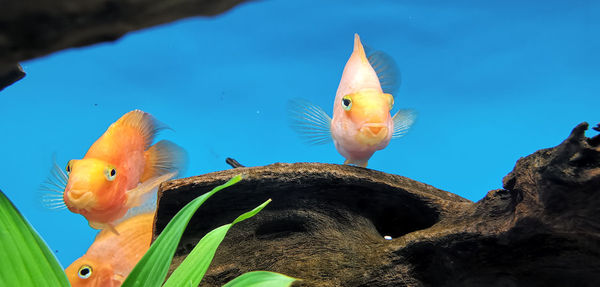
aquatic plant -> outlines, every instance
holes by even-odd
[[[61,266],[44,241],[4,194],[0,190],[0,266],[0,286],[70,286],[67,278]],[[240,181],[242,175],[237,175],[227,182],[202,195],[190,202],[176,214],[135,267],[125,281],[122,286],[161,286],[165,279],[172,259],[182,234],[195,211],[213,194]],[[255,215],[271,201],[270,199],[252,210],[241,215],[231,223],[217,228],[205,235],[181,264],[172,274],[163,286],[197,286],[201,281],[213,258],[217,248],[230,228],[235,224]],[[226,284],[226,286],[288,286],[297,279],[273,272],[261,271],[256,271],[243,274]]]

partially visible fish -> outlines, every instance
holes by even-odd
[[[96,236],[95,240],[84,255],[72,263],[65,271],[71,285],[75,287],[82,286],[115,287],[121,285],[137,263],[143,256],[149,248],[152,240],[152,230],[155,216],[154,211],[133,216],[116,225],[115,228],[118,231],[119,235],[104,229]]]
[[[66,174],[60,171],[54,171],[55,180],[50,182],[50,189],[58,193],[63,201],[49,197],[50,208],[60,208],[64,203],[69,210],[84,216],[92,228],[99,229],[107,228],[117,232],[113,225],[126,214],[128,210],[143,203],[152,191],[161,183],[172,178],[182,171],[185,164],[186,155],[185,151],[174,143],[164,140],[151,145],[156,134],[162,127],[151,115],[139,110],[134,110],[126,114],[110,126],[107,130],[90,148],[82,160],[69,160],[66,169]]]
[[[318,144],[326,143],[332,138],[338,152],[347,160],[343,163],[366,167],[371,156],[378,150],[384,149],[392,138],[398,138],[404,135],[414,121],[415,117],[414,111],[407,109],[399,110],[392,118],[391,113],[394,103],[394,99],[391,93],[398,86],[398,78],[395,66],[390,57],[381,52],[374,52],[367,55],[358,35],[355,33],[354,50],[345,66],[333,105],[333,118],[329,117],[323,109],[308,102],[300,100],[292,100],[289,106],[292,122],[292,127],[307,139],[309,143]]]

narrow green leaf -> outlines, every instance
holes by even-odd
[[[264,271],[251,271],[243,274],[237,277],[223,286],[224,287],[286,287],[291,285],[294,281],[299,280],[295,278],[284,275],[279,273]]]
[[[216,187],[212,190],[191,201],[177,213],[154,242],[123,283],[122,287],[139,286],[149,287],[156,286],[160,286],[165,279],[170,265],[180,239],[189,221],[198,208],[211,196],[215,193],[240,181],[243,176],[237,175],[224,184]]]
[[[205,235],[168,279],[162,287],[177,286],[198,286],[213,258],[216,251],[216,246],[218,246],[224,238],[227,232],[231,228],[231,223],[217,228]],[[214,246],[214,250],[209,250]]]
[[[229,229],[235,224],[251,217],[255,215],[262,210],[265,206],[271,202],[271,198],[259,206],[250,211],[243,214],[234,220],[234,222],[230,224],[224,225],[213,230],[204,236],[193,249],[179,266],[171,275],[163,287],[177,286],[198,286],[206,272],[215,254],[218,247],[224,238]]]
[[[54,255],[34,229],[20,213],[0,189],[0,286],[70,286],[67,278],[62,268]]]
[[[269,199],[267,201],[250,211],[243,214],[237,217],[232,224],[235,224],[254,216],[259,212],[268,204],[273,200]]]

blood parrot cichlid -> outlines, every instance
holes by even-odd
[[[186,154],[184,150],[172,142],[163,140],[151,145],[156,134],[162,127],[151,115],[140,110],[134,110],[124,115],[109,127],[106,131],[89,149],[83,159],[69,161],[65,169],[67,174],[54,170],[55,181],[48,182],[55,187],[48,189],[59,193],[46,199],[49,206],[53,208],[63,207],[63,203],[72,212],[81,214],[87,219],[90,226],[96,229],[103,229],[107,228],[115,232],[114,224],[126,214],[128,210],[142,204],[152,192],[156,193],[156,187],[161,183],[174,177],[182,170],[185,163]]]
[[[415,118],[414,111],[407,109],[401,109],[393,117],[391,113],[394,103],[394,99],[391,93],[396,88],[398,81],[395,65],[389,56],[379,51],[367,55],[358,35],[355,34],[353,51],[345,66],[333,105],[333,119],[321,108],[302,100],[291,100],[289,106],[293,128],[307,139],[309,143],[318,144],[326,143],[332,138],[338,152],[346,159],[344,164],[351,164],[366,167],[371,156],[378,150],[384,149],[389,143],[391,139],[403,136],[413,123]]]
[[[115,228],[118,231],[119,235],[104,229],[96,236],[95,240],[84,255],[75,261],[64,270],[71,285],[75,287],[84,286],[113,287],[120,286],[138,262],[150,247],[152,236],[152,229],[154,221],[154,211],[133,216],[116,225]]]

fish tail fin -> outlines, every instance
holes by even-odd
[[[414,122],[416,118],[416,111],[409,109],[400,109],[393,117],[394,128],[393,131],[392,138],[399,138],[405,135]]]
[[[149,147],[153,141],[155,136],[160,130],[169,128],[167,126],[161,123],[148,113],[144,112],[140,110],[134,110],[127,113],[121,117],[118,121],[113,124],[113,126],[123,126],[132,128],[139,131],[139,132],[144,139],[145,149]]]
[[[146,150],[144,155],[145,159],[145,165],[141,180],[143,182],[151,178],[165,174],[175,172],[176,176],[182,174],[187,164],[187,154],[185,150],[172,142],[166,140],[162,140],[157,143]]]

